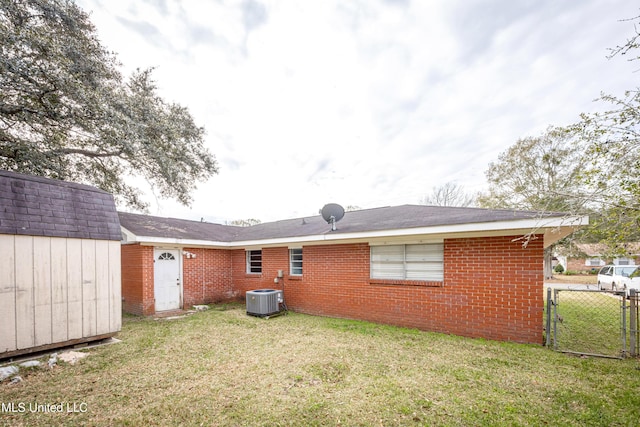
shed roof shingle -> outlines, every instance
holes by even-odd
[[[0,234],[9,234],[75,238],[84,238],[104,240],[121,240],[120,224],[112,194],[90,186],[0,170]]]

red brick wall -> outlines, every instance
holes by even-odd
[[[195,258],[183,257],[183,308],[189,308],[196,304],[206,304],[235,299],[244,298],[244,294],[237,296],[238,292],[231,288],[231,253],[227,250],[186,248],[185,251],[195,254]],[[154,246],[122,245],[121,257],[122,265],[122,284],[123,310],[129,313],[148,316],[155,313],[154,283]]]
[[[134,244],[122,245],[121,250],[122,286],[123,310],[126,312],[139,315],[149,315],[155,313],[154,296],[154,286],[153,279],[154,275],[153,258],[153,247]]]
[[[447,293],[461,296],[458,302],[446,308],[450,315],[443,322],[446,326],[442,332],[508,341],[542,344],[542,328],[544,304],[543,299],[543,237],[539,236],[524,248],[520,241],[512,241],[514,237],[501,237],[453,240],[445,241],[445,289]],[[455,268],[456,262],[461,268]]]
[[[236,296],[238,300],[245,301],[245,292],[250,290],[266,288],[275,289],[282,289],[281,283],[275,284],[274,279],[277,275],[277,270],[283,270],[288,277],[289,264],[288,253],[288,248],[264,248],[262,251],[262,274],[246,274],[246,250],[231,250],[232,262],[232,283],[233,289],[237,292]],[[285,278],[285,283],[289,281]]]
[[[263,274],[246,274],[246,250],[185,249],[197,255],[194,259],[183,257],[184,307],[234,299],[244,301],[246,290],[265,288],[284,289],[289,309],[310,314],[358,319],[473,337],[540,344],[542,339],[543,299],[543,238],[533,239],[525,249],[511,237],[481,238],[444,240],[444,282],[409,282],[376,280],[370,279],[370,249],[367,243],[324,246],[307,246],[303,248],[303,277],[289,276],[289,257],[287,247],[262,249]],[[123,307],[125,311],[146,315],[153,314],[153,247],[125,244],[122,248]],[[279,268],[285,271],[284,283],[273,284]]]
[[[600,269],[602,267],[598,266],[592,267],[586,265],[586,259],[582,258],[578,259],[572,258],[574,259],[568,259],[567,262],[567,270],[570,270],[576,272],[586,272],[588,271],[592,268]]]
[[[369,260],[370,252],[368,244],[357,244],[322,246],[308,246],[303,248],[303,278],[285,276],[285,298],[289,309],[310,314],[358,319],[473,337],[540,344],[542,340],[543,296],[543,249],[542,238],[530,242],[526,249],[518,242],[513,242],[513,237],[493,237],[487,238],[446,240],[444,246],[445,275],[443,283],[370,280]],[[243,293],[248,290],[262,288],[282,289],[281,285],[274,285],[273,280],[278,269],[288,270],[288,248],[263,249],[263,275],[249,275],[245,273],[245,250],[236,250],[232,252],[233,288]]]
[[[237,297],[237,292],[231,286],[231,251],[220,249],[205,249],[185,248],[184,251],[195,254],[195,258],[183,257],[183,305],[185,309],[197,304],[206,304],[231,300]]]

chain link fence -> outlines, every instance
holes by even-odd
[[[621,294],[607,291],[591,290],[554,289],[548,288],[547,293],[546,344],[555,350],[563,352],[608,357],[622,358],[628,356],[637,356],[639,339],[638,332],[638,296],[634,290],[627,294]]]

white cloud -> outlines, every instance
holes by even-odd
[[[89,12],[103,42],[118,54],[127,72],[139,67],[156,66],[155,76],[163,96],[187,106],[208,133],[207,142],[220,163],[220,174],[197,186],[193,208],[183,208],[170,201],[152,199],[154,214],[221,221],[253,217],[264,221],[313,214],[328,201],[365,207],[417,202],[434,187],[452,180],[472,191],[483,189],[486,166],[519,138],[541,133],[549,124],[561,125],[573,122],[579,114],[597,107],[591,102],[601,91],[617,93],[635,86],[633,66],[618,58],[608,62],[606,49],[624,41],[633,28],[616,20],[637,16],[637,8],[626,1],[593,0],[578,2],[532,1],[392,1],[309,2],[268,0],[220,1],[109,2],[98,0],[80,0],[79,5]]]

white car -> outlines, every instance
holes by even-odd
[[[630,280],[626,283],[626,287],[625,290],[634,289],[636,290],[636,294],[640,293],[640,267],[637,267],[630,275]]]
[[[610,289],[613,291],[617,291],[626,290],[630,285],[632,280],[630,277],[638,267],[634,265],[609,265],[602,267],[597,276],[598,285],[599,289]],[[636,274],[640,275],[640,272]],[[637,285],[640,285],[639,281]]]

